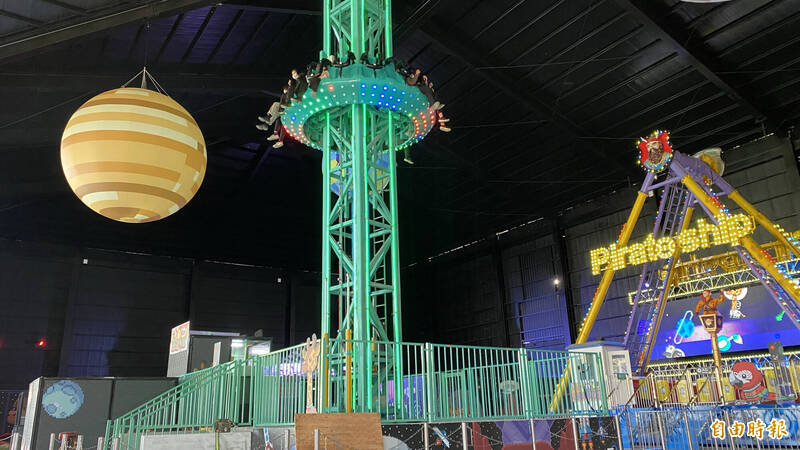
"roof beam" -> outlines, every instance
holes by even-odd
[[[273,94],[272,88],[285,80],[286,75],[273,75],[249,72],[203,72],[158,70],[158,66],[147,67],[155,78],[171,92],[213,91],[217,93],[263,94],[268,96]],[[135,70],[124,72],[104,72],[100,73],[82,72],[39,71],[23,72],[10,72],[0,71],[0,90],[8,89],[19,90],[25,89],[46,92],[70,91],[77,92],[99,91],[118,87],[127,81]]]
[[[279,1],[273,0],[229,0],[221,2],[234,6],[251,11],[271,12],[281,14],[310,15],[322,15],[320,0],[283,0]]]
[[[187,48],[181,60],[183,64],[190,55],[194,49],[199,39],[200,39],[214,14],[216,11],[217,7],[213,5],[210,9],[200,27],[195,33],[195,35],[190,44]]]
[[[539,118],[553,122],[561,126],[567,136],[573,139],[583,136],[590,136],[594,135],[543,101],[539,97],[531,95],[529,90],[525,89],[519,84],[519,80],[500,71],[481,70],[477,67],[492,67],[504,65],[496,61],[484,57],[476,52],[474,43],[470,44],[471,39],[453,30],[446,30],[436,25],[433,21],[429,21],[418,30],[425,38],[438,46],[448,54],[459,60],[494,88],[526,106],[536,114]],[[592,145],[588,148],[599,157],[609,161],[622,170],[627,170],[630,165],[628,160],[623,161],[616,152],[603,153]]]
[[[175,33],[180,26],[182,22],[184,17],[184,13],[180,13],[176,18],[167,36],[163,41],[155,58],[155,62],[160,61],[162,56],[175,34]]]
[[[210,63],[214,59],[218,52],[224,44],[229,36],[233,30],[238,24],[240,19],[244,12],[244,9],[239,9],[228,26],[223,34],[219,39],[216,45],[213,50],[206,59],[206,63]]]
[[[44,25],[42,21],[26,16],[2,9],[0,9],[0,16],[4,16],[21,22],[27,23],[34,26],[39,26]]]
[[[398,26],[396,26],[393,32],[395,42],[399,42],[403,40],[415,30],[428,21],[438,9],[441,5],[441,0],[433,0],[433,4],[426,2],[412,11],[407,11],[408,17]]]
[[[32,52],[45,47],[65,42],[148,18],[177,13],[216,2],[212,0],[155,0],[141,5],[113,10],[108,10],[74,20],[43,27],[34,32],[19,36],[14,36],[0,41],[0,61],[15,56]]]
[[[84,8],[68,3],[58,0],[39,0],[48,3],[73,12],[80,15],[86,15],[88,11]]]
[[[13,35],[0,40],[0,61],[33,52],[40,49],[147,19],[156,17],[182,13],[194,9],[210,5],[229,4],[234,7],[289,14],[319,14],[318,0],[232,0],[228,2],[217,0],[150,0],[145,3],[134,6],[127,4],[120,8],[109,9],[56,23],[44,24],[33,19],[26,20],[20,16],[14,18],[39,26],[36,30]]]
[[[755,118],[756,122],[762,122],[772,129],[776,129],[778,123],[765,114],[752,98],[736,89],[733,84],[718,74],[721,63],[712,55],[707,52],[697,38],[692,39],[690,30],[668,23],[665,15],[660,12],[654,2],[639,0],[615,0],[624,10],[628,12],[651,32],[670,46],[681,58],[692,66],[713,84],[750,113]]]

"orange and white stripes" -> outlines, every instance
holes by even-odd
[[[62,136],[61,151],[62,166],[69,185],[80,199],[93,210],[109,218],[125,222],[138,223],[154,221],[172,214],[187,203],[199,189],[205,174],[207,156],[203,136],[197,124],[185,109],[169,97],[150,90],[134,88],[122,88],[105,92],[91,99],[78,109],[69,120]]]

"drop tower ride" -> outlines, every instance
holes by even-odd
[[[334,338],[345,345],[327,346],[334,367],[324,371],[333,378],[333,392],[319,392],[317,396],[323,411],[330,405],[346,404],[346,411],[370,411],[378,388],[373,382],[373,372],[393,374],[395,394],[402,393],[402,362],[399,345],[379,345],[402,342],[396,159],[395,153],[422,139],[434,126],[436,115],[418,88],[408,85],[392,64],[381,64],[393,56],[391,0],[323,0],[323,37],[321,58],[334,54],[343,63],[330,67],[330,77],[322,80],[315,98],[307,92],[302,102],[294,104],[283,113],[282,120],[287,132],[299,141],[322,151],[322,277],[321,328],[323,339]],[[344,373],[342,383],[336,380]]]

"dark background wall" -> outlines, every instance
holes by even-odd
[[[412,302],[427,306],[418,310],[425,313],[425,331],[413,336],[418,339],[486,345],[504,345],[543,348],[563,348],[573,341],[590,304],[601,277],[590,275],[589,250],[614,242],[627,218],[644,175],[628,187],[567,209],[556,217],[543,218],[496,233],[442,255],[435,256],[405,269],[403,282],[405,289],[404,305]],[[726,163],[725,177],[747,199],[771,219],[790,231],[800,229],[800,183],[796,152],[787,138],[769,136],[742,146],[726,150],[722,155]],[[627,294],[636,288],[642,267],[630,267],[616,274],[589,339],[623,340],[630,311]],[[630,239],[635,242],[650,233],[658,206],[658,194],[648,199]],[[760,228],[754,236],[762,244],[775,240]],[[726,201],[732,213],[740,212],[731,201]]]
[[[278,348],[296,343],[318,327],[318,276],[312,273],[188,259],[150,256],[0,239],[0,388],[20,389],[37,376],[165,376],[170,328],[191,319],[192,329],[251,333],[260,328]],[[44,349],[35,346],[39,339],[47,340]]]
[[[0,239],[0,389],[20,389],[36,376],[164,376],[170,327],[190,319],[194,329],[251,333],[261,328],[277,347],[296,344],[318,330],[320,289],[318,273],[188,259],[145,255]],[[567,209],[557,216],[537,219],[505,229],[445,253],[419,259],[402,269],[404,340],[494,346],[523,346],[533,348],[563,348],[572,342],[600,279],[589,272],[589,250],[613,242],[627,217],[641,179],[626,188]],[[766,215],[790,231],[800,228],[800,179],[795,152],[787,139],[771,136],[724,152],[727,179]],[[622,339],[630,310],[626,295],[635,288],[640,268],[629,268],[617,274],[590,338]],[[659,197],[649,198],[632,236],[634,241],[650,233]],[[773,240],[760,230],[755,238],[762,243]],[[48,342],[42,350],[34,344],[42,337]],[[401,242],[415,236],[400,235]]]

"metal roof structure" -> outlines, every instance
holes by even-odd
[[[319,264],[319,152],[295,143],[274,150],[254,127],[293,67],[301,67],[319,55],[320,0],[139,0],[14,0],[0,4],[0,237],[73,243],[77,245],[262,263],[277,266],[315,269]],[[415,165],[399,163],[402,258],[408,263],[531,219],[551,215],[614,189],[637,184],[642,175],[635,162],[634,139],[658,127],[670,130],[674,146],[686,154],[716,145],[727,149],[768,133],[785,133],[800,119],[800,32],[800,1],[758,0],[703,4],[671,0],[395,0],[394,9],[396,55],[431,75],[451,120],[452,134],[435,132],[411,151]],[[209,164],[205,182],[195,199],[173,217],[148,225],[120,225],[98,216],[75,199],[61,173],[58,148],[62,129],[72,112],[91,96],[124,83],[144,66],[199,121],[208,145]]]

